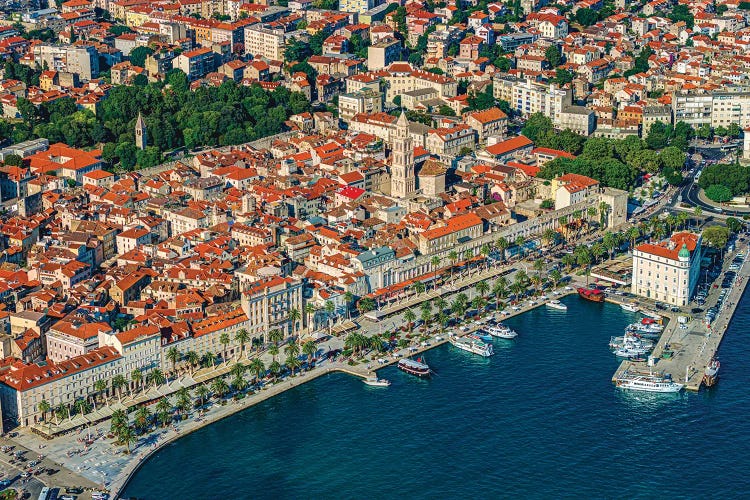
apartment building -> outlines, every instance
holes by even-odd
[[[34,58],[35,62],[41,67],[46,66],[48,70],[76,74],[82,80],[90,80],[98,77],[99,73],[99,55],[96,49],[92,46],[54,45],[40,44],[33,47]]]
[[[701,255],[701,235],[687,232],[681,232],[675,234],[669,239],[659,243],[645,243],[637,246],[633,254],[633,266],[631,292],[637,295],[679,306],[687,305],[697,285],[699,278]]]
[[[367,69],[371,71],[381,69],[386,67],[398,60],[401,54],[401,43],[398,39],[392,38],[386,38],[373,45],[368,47]]]
[[[348,93],[339,95],[338,108],[339,112],[339,116],[343,121],[348,122],[356,115],[361,113],[372,114],[382,112],[383,100],[383,94],[381,92],[368,89],[360,92]]]
[[[189,80],[194,80],[202,77],[215,69],[215,58],[214,53],[211,49],[203,47],[182,53],[175,58],[173,62],[174,68],[180,69],[187,75]]]
[[[273,329],[280,329],[288,336],[294,331],[289,320],[289,313],[293,308],[302,313],[303,309],[302,289],[303,285],[302,280],[277,276],[272,278],[251,283],[242,291],[241,304],[242,309],[249,320],[248,330],[252,337],[266,338],[269,331]]]
[[[257,24],[245,27],[245,52],[256,57],[263,57],[273,60],[284,60],[285,37],[284,34],[265,28],[261,25]]]
[[[454,247],[459,243],[480,237],[483,232],[483,222],[475,213],[469,213],[468,214],[458,215],[447,220],[443,226],[426,230],[418,235],[418,244],[419,250],[422,255],[430,255],[434,253],[438,253]]]
[[[83,355],[99,347],[98,338],[100,332],[105,333],[112,332],[112,328],[105,322],[87,323],[78,319],[60,321],[53,325],[46,334],[47,357],[52,361],[57,362]]]

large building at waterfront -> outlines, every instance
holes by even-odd
[[[698,283],[701,257],[701,235],[687,232],[681,232],[675,234],[669,239],[659,243],[645,243],[637,246],[633,254],[632,293],[644,297],[678,306],[686,306],[690,299]]]

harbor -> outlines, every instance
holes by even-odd
[[[650,356],[651,361],[634,362],[626,360],[621,363],[611,379],[615,382],[626,375],[668,374],[677,382],[683,384],[685,389],[691,391],[699,391],[703,385],[706,369],[717,356],[718,351],[728,327],[733,318],[750,276],[750,267],[746,262],[747,248],[744,244],[741,248],[737,248],[735,253],[741,253],[744,261],[724,297],[720,298],[721,290],[712,286],[706,306],[717,306],[720,299],[722,304],[717,307],[716,317],[708,324],[703,317],[692,317],[687,313],[681,312],[659,311],[667,323]],[[726,271],[732,259],[728,255],[723,265],[723,271]],[[607,300],[617,303],[624,303],[609,296]],[[685,318],[685,322],[680,322],[680,317]]]

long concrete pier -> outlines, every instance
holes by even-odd
[[[714,321],[710,326],[705,323],[702,312],[700,317],[690,318],[683,330],[677,320],[678,315],[689,317],[690,313],[659,313],[670,320],[655,347],[652,353],[655,363],[651,368],[644,362],[623,361],[612,378],[613,382],[625,373],[654,373],[671,375],[674,381],[684,384],[686,390],[699,391],[703,383],[704,372],[711,359],[715,357],[747,284],[750,273],[750,265],[745,261],[736,276],[734,286],[730,287],[726,297]],[[706,309],[717,304],[718,298],[721,288],[712,288],[705,305]],[[722,270],[726,271],[734,255],[727,255]],[[747,259],[747,246],[743,245],[735,252],[744,252]],[[671,355],[664,357],[665,351]]]

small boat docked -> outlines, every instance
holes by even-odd
[[[390,381],[386,379],[380,379],[376,376],[370,376],[364,379],[363,378],[363,383],[369,386],[380,387],[387,387],[391,385]]]
[[[567,310],[567,306],[565,304],[558,300],[552,300],[548,302],[547,301],[546,306],[557,310],[565,311]]]
[[[648,352],[649,350],[641,347],[631,346],[624,346],[614,351],[614,354],[618,357],[629,359],[634,358],[640,358]]]
[[[637,312],[641,309],[638,306],[632,303],[623,303],[619,306],[624,310],[630,312]]]
[[[637,391],[661,393],[676,393],[682,390],[684,386],[673,381],[669,375],[661,376],[650,374],[646,375],[638,374],[630,374],[627,370],[624,374],[615,380],[615,383],[618,388]]]
[[[713,357],[706,367],[704,371],[703,380],[703,384],[707,387],[711,387],[717,383],[719,377],[718,373],[720,368],[720,363],[718,359],[714,358]]]
[[[414,360],[409,358],[404,358],[398,361],[397,367],[403,371],[412,375],[420,377],[429,377],[431,373],[430,366],[423,362],[423,358],[418,358],[418,360]]]
[[[449,340],[452,345],[462,350],[485,357],[490,357],[495,353],[491,344],[487,344],[481,341],[458,337],[454,335],[452,335]]]
[[[486,330],[491,336],[503,339],[513,339],[518,336],[517,332],[516,332],[509,327],[501,323],[501,324],[486,327]]]
[[[632,345],[649,349],[653,348],[654,344],[653,340],[648,340],[639,338],[632,335],[624,335],[626,336],[615,337],[611,337],[609,347],[613,349],[618,349],[623,347],[627,345]]]
[[[652,319],[658,321],[662,319],[661,315],[655,312],[646,310],[640,310],[640,313],[647,317]]]
[[[489,342],[492,340],[492,336],[489,334],[481,330],[477,330],[468,335],[468,337],[473,338],[473,339],[485,342]]]
[[[603,303],[605,300],[605,296],[602,290],[579,287],[577,290],[579,297],[589,301]]]

